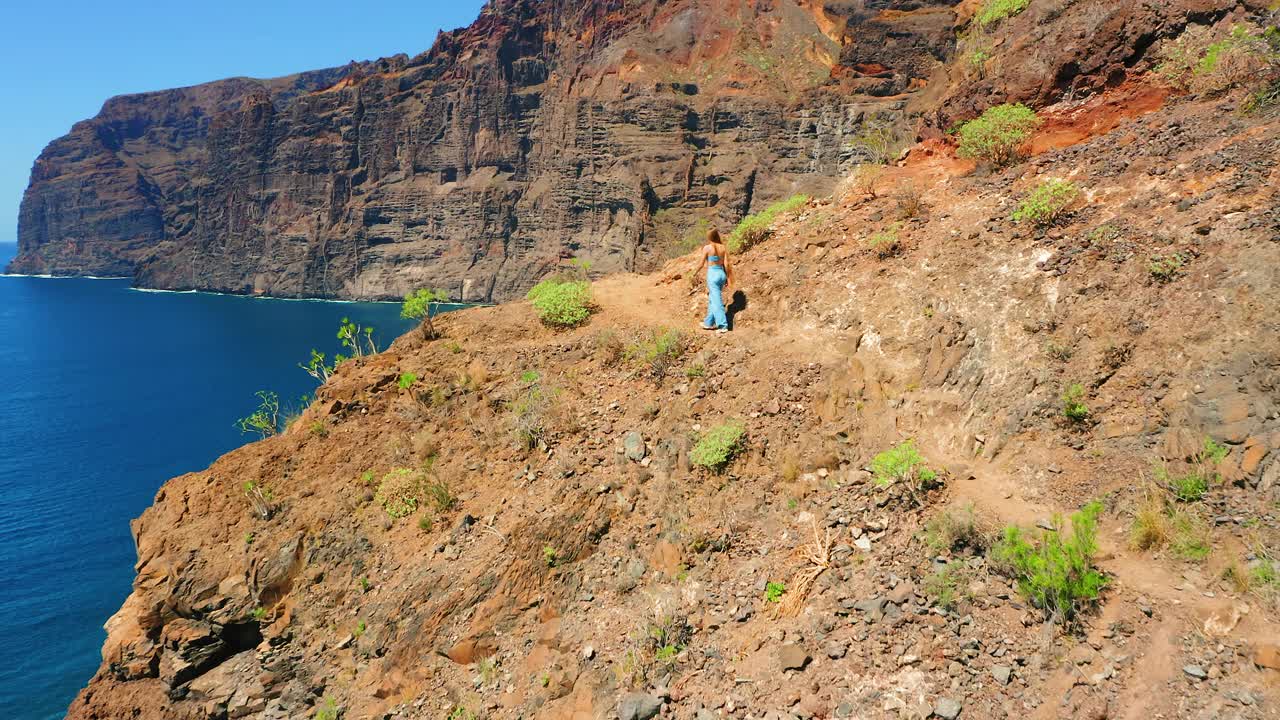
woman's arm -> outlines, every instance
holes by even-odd
[[[734,284],[735,275],[733,267],[730,261],[729,252],[727,246],[726,246],[724,255],[721,260],[725,269],[726,277],[726,282],[725,287],[727,288]]]
[[[704,246],[700,255],[700,261],[694,272],[695,277],[701,273],[707,263],[708,251],[706,246]]]

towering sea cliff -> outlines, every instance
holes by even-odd
[[[855,139],[871,126],[902,132],[911,98],[927,87],[954,47],[952,2],[941,0],[881,3],[708,0],[665,2],[494,0],[468,28],[440,35],[429,52],[268,81],[240,79],[109,100],[100,114],[51,144],[38,159],[21,209],[18,256],[12,272],[133,275],[141,286],[295,296],[366,298],[394,296],[419,286],[440,286],[464,300],[499,300],[517,295],[568,255],[587,258],[599,272],[650,268],[681,235],[703,222],[725,223],[792,191],[821,190],[861,156]]]

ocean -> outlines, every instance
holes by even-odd
[[[145,509],[165,479],[204,468],[219,455],[250,440],[234,427],[235,420],[254,410],[257,390],[277,391],[283,406],[314,390],[316,383],[298,367],[313,346],[329,354],[339,349],[335,333],[343,316],[375,328],[382,347],[409,327],[396,304],[274,300],[195,293],[144,292],[130,289],[128,280],[60,279],[0,277],[0,588],[0,718],[40,720],[62,717],[70,702],[99,666],[104,623],[130,592],[135,554],[128,523]],[[13,244],[0,244],[0,269],[15,253]]]

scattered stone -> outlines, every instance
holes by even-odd
[[[870,539],[864,535],[854,540],[854,546],[858,549],[865,553],[869,553],[873,547]]]
[[[840,659],[846,656],[848,649],[847,645],[843,643],[834,642],[828,644],[826,647],[825,652],[828,658],[835,660],[836,659]]]
[[[1184,674],[1197,681],[1204,681],[1208,676],[1205,670],[1201,667],[1197,665],[1185,665],[1183,669]]]
[[[998,665],[992,668],[992,674],[997,683],[1003,686],[1007,686],[1010,683],[1012,675],[1012,668],[1008,666]]]
[[[1259,667],[1280,670],[1280,644],[1274,643],[1261,643],[1254,647],[1252,654],[1252,662]]]
[[[777,655],[780,666],[782,670],[802,670],[807,666],[811,659],[807,652],[800,646],[794,643],[788,643],[779,647]]]
[[[625,695],[618,703],[618,712],[619,720],[649,720],[658,714],[662,706],[662,700],[658,697],[647,693],[638,692]]]
[[[593,646],[588,645],[582,649],[582,656],[584,660],[591,660],[595,654],[595,650]]]
[[[943,698],[938,700],[933,709],[933,714],[945,720],[955,720],[961,713],[962,709],[962,705],[959,701],[949,698]]]
[[[637,431],[630,431],[625,435],[623,443],[625,456],[630,460],[634,462],[639,462],[644,459],[647,453],[647,447],[643,436]]]

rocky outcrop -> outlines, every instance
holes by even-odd
[[[15,272],[133,275],[141,286],[294,296],[382,298],[423,286],[445,287],[458,300],[499,300],[517,295],[568,256],[584,257],[600,272],[650,268],[680,236],[703,223],[731,223],[753,208],[795,191],[822,189],[860,157],[853,141],[870,124],[904,128],[908,94],[925,87],[954,46],[952,0],[863,3],[720,0],[657,2],[493,0],[471,27],[440,35],[430,52],[271,81],[237,80],[110,100],[99,115],[50,145],[37,162],[22,206]]]

